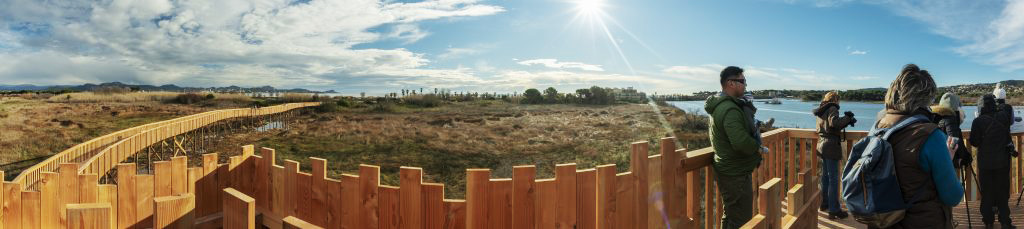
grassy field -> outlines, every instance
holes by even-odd
[[[649,141],[655,143],[648,154],[657,154],[658,140],[668,134],[649,104],[636,104],[601,106],[571,105],[520,105],[497,101],[473,101],[428,108],[393,107],[387,112],[379,112],[369,108],[348,108],[333,112],[305,113],[287,129],[234,135],[222,143],[220,152],[236,153],[238,145],[250,144],[277,149],[279,160],[285,159],[299,161],[307,172],[310,168],[308,157],[324,158],[329,161],[328,175],[336,177],[343,173],[356,174],[360,164],[381,165],[383,184],[398,185],[397,173],[401,166],[422,167],[425,171],[425,181],[446,183],[446,197],[462,199],[465,185],[464,177],[466,168],[491,168],[493,178],[509,178],[515,165],[537,165],[538,178],[554,177],[554,165],[564,163],[577,163],[578,169],[590,168],[603,164],[617,164],[620,172],[628,170],[630,143],[638,141]],[[663,112],[675,126],[694,125],[686,122],[700,121],[676,110],[664,108]],[[702,138],[706,143],[706,130],[675,131],[697,139],[682,139],[684,145],[699,146]]]

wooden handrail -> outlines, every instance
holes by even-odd
[[[30,187],[40,179],[40,172],[49,171],[55,171],[60,163],[80,163],[88,161],[88,164],[94,162],[97,157],[115,147],[119,147],[127,140],[144,132],[148,132],[158,128],[167,126],[173,123],[181,123],[187,120],[192,120],[200,118],[207,118],[225,114],[230,114],[239,115],[234,117],[239,117],[247,114],[242,112],[252,108],[239,108],[233,109],[211,111],[142,125],[122,130],[99,137],[74,146],[70,148],[52,156],[45,160],[22,171],[12,182],[19,183],[24,187]],[[255,115],[263,115],[277,113],[296,108],[319,105],[318,101],[309,103],[293,103],[261,108],[251,114]],[[86,169],[91,166],[82,166],[81,169]]]

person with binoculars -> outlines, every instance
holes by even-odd
[[[842,144],[843,131],[846,127],[855,125],[857,121],[852,112],[848,111],[844,112],[844,116],[839,116],[839,96],[837,92],[833,91],[825,94],[818,108],[814,109],[813,112],[817,119],[817,131],[819,138],[817,149],[818,155],[821,159],[822,169],[821,180],[822,200],[821,211],[827,211],[830,219],[842,219],[848,217],[848,214],[842,210],[839,200],[839,162],[843,156]]]

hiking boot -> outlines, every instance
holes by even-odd
[[[848,217],[848,213],[840,211],[840,212],[833,213],[829,213],[829,219],[844,219]]]
[[[987,229],[994,229],[994,225],[991,223],[985,223],[984,228]]]
[[[1016,227],[1011,224],[1002,224],[1001,227],[1003,229],[1015,229]]]
[[[828,207],[826,206],[820,206],[819,209],[819,211],[826,212],[828,209]]]

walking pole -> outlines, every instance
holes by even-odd
[[[1019,191],[1017,191],[1017,207],[1021,207],[1021,194],[1024,194],[1024,186],[1021,186],[1021,190]]]
[[[965,210],[967,214],[968,228],[972,228],[971,216],[970,215],[969,204],[966,197],[964,202],[965,206]],[[963,168],[961,168],[962,174],[962,186],[965,191],[966,189],[966,182],[967,176],[966,172],[968,172]]]

